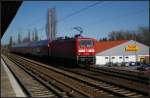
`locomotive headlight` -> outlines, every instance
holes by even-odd
[[[88,49],[88,52],[95,52],[95,50],[93,49]]]
[[[83,49],[79,49],[78,52],[85,52],[85,50]]]

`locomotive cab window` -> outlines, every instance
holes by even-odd
[[[92,47],[93,45],[93,41],[91,40],[81,40],[79,41],[80,47],[86,46],[87,47]]]

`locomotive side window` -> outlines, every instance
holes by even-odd
[[[93,41],[91,40],[81,40],[79,41],[81,48],[83,46],[92,47],[93,45]]]

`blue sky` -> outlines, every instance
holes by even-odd
[[[83,8],[96,2],[98,1],[23,1],[23,2],[16,15],[6,31],[2,39],[2,44],[7,44],[9,41],[10,36],[13,36],[13,41],[15,41],[16,43],[18,33],[21,32],[21,34],[22,38],[26,37],[28,33],[28,29],[32,31],[35,28],[39,29],[38,30],[38,35],[39,35],[41,39],[46,39],[45,27],[48,7],[49,8],[51,8],[55,7],[56,9],[58,23],[57,24],[57,37],[64,36],[73,36],[78,33],[78,32],[70,28],[77,26],[81,26],[84,30],[83,36],[86,37],[90,37],[98,39],[100,38],[107,37],[108,33],[112,31],[127,30],[135,30],[140,26],[149,26],[149,2],[147,1],[105,1],[97,5],[92,7],[62,21],[59,21],[70,14]]]

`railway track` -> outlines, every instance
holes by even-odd
[[[106,69],[102,68],[91,68],[87,70],[94,72],[98,74],[104,74],[105,75],[117,77],[129,80],[130,81],[136,82],[140,84],[143,84],[148,85],[149,83],[149,77],[147,77],[143,75],[144,76],[133,75],[129,73],[124,71],[123,73],[119,71],[121,70],[117,69],[119,70],[116,69],[112,71],[112,69],[106,68],[108,69],[104,68]]]
[[[42,77],[42,79],[47,81],[53,81],[54,84],[58,82],[58,83],[61,83],[64,84],[67,87],[70,88],[69,92],[67,92],[67,94],[70,94],[69,96],[72,96],[71,94],[75,94],[74,96],[88,96],[88,97],[99,97],[99,96],[126,96],[126,97],[147,97],[148,95],[118,86],[111,83],[108,83],[109,82],[103,81],[103,80],[100,81],[100,80],[96,80],[92,78],[93,76],[92,77],[86,76],[82,74],[79,74],[79,73],[67,72],[67,71],[65,71],[49,66],[40,63],[37,63],[37,62],[20,57],[23,57],[17,56],[17,60],[16,60],[16,63],[18,61],[18,64],[20,62],[24,63],[24,65],[23,66],[26,67],[28,70],[32,70],[33,73],[38,74],[39,76]],[[16,58],[16,55],[14,55],[13,56],[11,55],[11,59],[13,59],[14,60],[14,58]],[[73,92],[70,94],[70,91]],[[52,80],[48,79],[51,78]],[[27,67],[26,65],[28,65]],[[34,72],[33,70],[35,70]],[[74,92],[76,92],[76,94]]]
[[[148,76],[144,75],[144,73],[142,72],[137,72],[133,71],[135,72],[132,71],[120,69],[107,67],[97,67],[99,68],[92,67],[90,70],[95,72],[102,73],[106,74],[113,73],[114,77],[116,74],[116,76],[121,77],[132,80],[134,81],[134,80],[139,82],[148,84],[149,78]],[[108,72],[110,73],[107,73]]]
[[[55,85],[55,86],[59,86],[55,84],[59,84],[60,89],[64,90],[64,91],[68,98],[69,97],[88,97],[105,96],[113,96],[113,95],[103,91],[103,90],[94,89],[96,88],[88,85],[89,84],[85,84],[85,83],[70,77],[66,75],[61,73],[58,71],[59,72],[54,71],[54,68],[53,70],[32,62],[27,61],[19,58],[18,57],[16,61],[16,57],[12,56],[10,57],[9,55],[9,59],[13,60],[13,61],[18,63],[18,65],[20,61],[22,63],[21,66],[23,66],[27,68],[27,69],[31,71],[35,74],[39,76],[41,77],[39,78],[41,78],[49,83],[51,83]],[[64,71],[63,72],[64,74]]]
[[[27,96],[32,97],[30,96],[35,97],[52,97],[56,95],[54,94],[50,91],[46,87],[42,85],[40,81],[36,81],[31,75],[27,74],[24,70],[17,66],[13,63],[9,61],[6,57],[2,56],[3,60],[4,60],[5,64],[7,64],[8,67],[15,77],[16,79],[19,83],[23,89],[23,90]]]
[[[86,76],[87,77],[91,78],[95,80],[106,82],[110,84],[118,86],[122,88],[122,87],[131,91],[133,91],[141,93],[147,96],[148,96],[149,86],[148,88],[149,84],[141,83],[137,82],[139,81],[134,81],[126,79],[125,77],[125,80],[122,76],[122,78],[116,76],[106,75],[102,73],[101,74],[99,73],[88,70],[82,69],[77,68],[75,69],[61,68],[64,70],[74,73]]]
[[[141,77],[146,77],[143,72],[137,71],[132,71],[124,69],[119,69],[114,67],[110,67],[109,71],[110,69],[111,71],[120,70],[118,71],[124,74],[135,76],[140,78]],[[96,69],[107,70],[107,67],[100,67]]]

